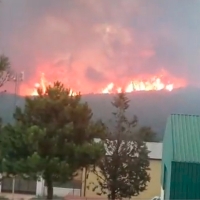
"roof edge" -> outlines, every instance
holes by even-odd
[[[171,140],[172,144],[172,157],[174,160],[174,148],[175,144],[174,140],[174,136],[173,123],[172,116],[175,116],[173,115],[172,114],[170,120],[171,124],[171,128],[170,126],[171,130],[171,138],[172,142]],[[182,114],[182,116],[183,116],[183,115]]]
[[[191,117],[189,116],[194,117],[200,117],[200,115],[195,114],[191,114],[179,113],[173,113],[169,115],[171,116],[169,117],[174,116],[186,116]]]

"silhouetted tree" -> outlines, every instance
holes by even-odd
[[[134,115],[133,121],[129,121],[126,117],[126,111],[129,107],[129,101],[124,93],[120,93],[114,97],[112,104],[116,109],[116,112],[113,113],[115,120],[115,128],[112,130],[107,129],[107,138],[104,143],[106,154],[103,158],[99,159],[95,166],[93,170],[97,177],[98,185],[94,185],[94,183],[90,183],[89,187],[93,185],[93,189],[95,190],[99,187],[102,191],[97,195],[107,194],[109,199],[115,200],[113,199],[131,198],[132,196],[136,196],[146,189],[147,184],[150,180],[150,176],[148,172],[149,168],[149,161],[148,154],[149,152],[145,143],[143,139],[143,135],[135,134],[134,130],[137,124],[137,119]]]
[[[153,131],[151,127],[143,126],[142,128],[141,126],[137,132],[138,136],[142,138],[144,138],[142,139],[146,142],[158,142],[158,140],[156,136],[158,136],[155,134],[157,133]]]

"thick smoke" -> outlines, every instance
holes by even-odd
[[[199,10],[200,2],[197,0],[190,1],[186,0],[177,1],[171,0],[166,1],[154,0],[70,0],[34,0],[30,1],[24,0],[2,0],[0,4],[0,46],[1,52],[9,56],[15,70],[24,70],[26,74],[26,79],[32,84],[33,80],[40,72],[44,72],[49,77],[53,77],[69,84],[73,85],[76,89],[80,88],[86,92],[95,90],[97,84],[102,87],[109,82],[124,82],[142,74],[157,74],[163,69],[177,78],[184,78],[191,84],[199,84],[200,61],[199,56],[199,50],[200,43],[199,36],[200,28],[199,23],[200,17]]]

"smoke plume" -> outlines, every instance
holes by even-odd
[[[72,85],[77,90],[81,89],[84,92],[92,92],[110,82],[116,82],[123,84],[127,81],[141,75],[152,75],[160,73],[164,70],[171,76],[184,79],[190,84],[199,85],[200,43],[199,37],[200,29],[200,16],[199,12],[200,2],[197,0],[181,0],[181,2],[172,0],[165,1],[155,0],[70,0],[35,0],[31,1],[23,0],[2,0],[0,4],[0,48],[1,52],[10,57],[13,68],[17,71],[24,70],[26,78],[26,84],[33,84],[42,72],[50,79],[59,80],[67,84]]]

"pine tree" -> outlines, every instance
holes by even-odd
[[[102,145],[94,142],[94,138],[102,138],[104,135],[104,129],[101,122],[92,122],[92,112],[87,103],[82,103],[80,94],[74,96],[70,95],[70,90],[66,89],[60,82],[56,82],[53,86],[49,86],[44,94],[39,90],[39,96],[33,97],[27,97],[24,109],[17,108],[14,116],[17,122],[13,125],[7,125],[0,137],[1,147],[1,159],[2,167],[1,171],[10,175],[26,176],[33,178],[38,178],[43,177],[47,186],[47,199],[53,199],[53,181],[65,182],[70,180],[75,176],[77,171],[83,168],[94,164],[102,155],[104,149]]]

